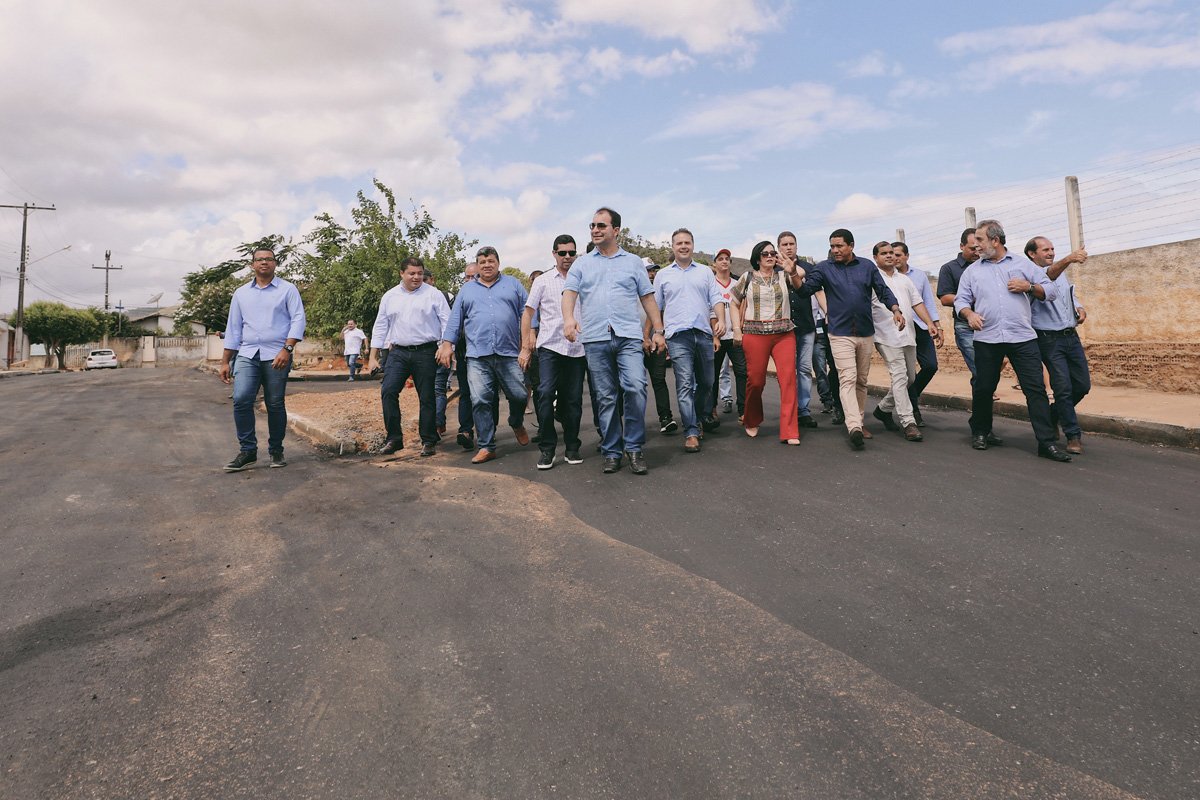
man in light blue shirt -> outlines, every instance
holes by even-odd
[[[1075,327],[1086,320],[1086,312],[1065,272],[1072,263],[1082,264],[1087,259],[1087,251],[1080,248],[1055,263],[1055,248],[1049,239],[1038,236],[1026,243],[1025,253],[1035,265],[1045,269],[1047,277],[1054,285],[1057,295],[1054,300],[1033,302],[1031,310],[1032,324],[1036,332],[1042,360],[1048,372],[1055,402],[1051,406],[1052,423],[1056,426],[1060,424],[1067,439],[1066,450],[1073,455],[1082,453],[1081,432],[1075,406],[1090,392],[1090,374],[1085,353]]]
[[[254,273],[254,280],[234,291],[228,316],[220,377],[227,384],[231,382],[229,361],[236,357],[233,384],[233,413],[240,449],[238,455],[224,467],[227,472],[242,471],[258,460],[254,405],[261,385],[268,421],[268,449],[272,468],[284,467],[283,440],[286,432],[287,420],[284,396],[294,348],[304,335],[306,319],[300,294],[293,284],[275,276],[277,258],[270,248],[259,248],[252,253],[250,266]]]
[[[724,331],[725,302],[712,270],[693,261],[694,237],[688,229],[681,228],[672,233],[671,244],[676,261],[659,272],[653,285],[656,304],[662,312],[666,339],[675,378],[677,398],[685,437],[684,450],[691,453],[700,451],[702,415],[707,416],[713,404],[709,396],[714,384],[714,339],[717,343]],[[712,430],[720,424],[713,418],[702,421],[705,430]]]
[[[1070,462],[1072,457],[1055,444],[1056,435],[1051,418],[1036,335],[1031,324],[1030,298],[1054,300],[1057,291],[1044,272],[1023,256],[1007,250],[1004,230],[997,220],[984,220],[977,226],[976,237],[980,250],[980,259],[962,273],[954,303],[955,312],[974,332],[975,377],[972,389],[972,414],[970,420],[973,447],[980,451],[1004,442],[992,432],[994,390],[998,385],[1005,357],[1011,363],[1025,396],[1030,420],[1038,443],[1038,455],[1059,462]]]
[[[915,421],[918,427],[925,427],[918,403],[920,396],[938,370],[937,348],[942,345],[939,317],[941,305],[935,298],[928,275],[923,271],[909,265],[909,248],[905,242],[892,242],[896,271],[908,276],[916,286],[933,324],[929,327],[918,317],[914,319],[917,350],[916,354],[919,370],[909,386],[908,391]]]
[[[523,422],[528,396],[518,358],[521,347],[520,321],[528,295],[520,281],[500,272],[500,258],[495,248],[487,246],[477,253],[478,279],[464,285],[455,300],[437,355],[437,361],[445,367],[450,366],[460,333],[466,337],[467,376],[471,394],[472,409],[479,449],[471,461],[476,465],[495,459],[496,412],[492,409],[499,390],[509,399],[509,424],[519,445],[526,446],[530,439]]]
[[[640,258],[619,247],[617,240],[621,227],[621,216],[610,208],[601,208],[594,214],[590,229],[595,250],[577,260],[570,271],[563,292],[563,332],[568,341],[583,341],[594,390],[593,402],[598,401],[604,474],[612,474],[619,470],[623,453],[628,455],[632,473],[643,476],[648,471],[642,451],[645,439],[645,412],[647,381],[643,361],[643,341],[639,303],[651,322],[651,338],[646,347],[654,351],[666,347],[661,316],[652,296],[653,290]],[[616,413],[618,391],[623,392],[623,429]],[[582,325],[575,314],[578,302]]]

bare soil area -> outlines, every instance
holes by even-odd
[[[359,452],[375,452],[385,443],[386,435],[382,415],[379,383],[371,383],[366,388],[330,393],[288,393],[287,410],[345,441],[354,441]],[[410,383],[400,394],[400,404],[405,442],[411,444],[418,442],[419,404],[417,394]],[[447,410],[448,419],[457,421],[457,392],[451,392]]]

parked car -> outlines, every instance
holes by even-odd
[[[86,359],[85,370],[107,368],[118,368],[119,364],[114,351],[110,349],[102,349],[98,350],[91,350]]]

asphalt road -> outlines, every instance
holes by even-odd
[[[433,459],[329,458],[290,436],[286,470],[219,471],[236,450],[226,390],[209,375],[166,368],[0,380],[0,501],[0,798],[309,798],[384,797],[1193,798],[1200,795],[1200,572],[1197,559],[1200,456],[1090,436],[1086,455],[1065,466],[1036,458],[1028,424],[998,420],[1008,445],[979,454],[968,447],[964,414],[931,412],[922,445],[880,432],[859,454],[826,424],[793,449],[775,443],[769,426],[753,441],[726,424],[697,455],[684,455],[680,437],[650,436],[650,476],[601,475],[589,428],[583,465],[535,471],[536,452],[500,434],[501,459],[476,469],[452,443]],[[343,391],[341,384],[291,385],[290,391]]]

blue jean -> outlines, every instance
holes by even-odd
[[[675,379],[677,399],[684,436],[699,436],[701,431],[700,419],[708,415],[712,407],[709,397],[714,381],[714,361],[713,338],[711,332],[693,328],[674,333],[667,341]]]
[[[582,411],[582,397],[586,363],[585,357],[571,357],[546,348],[538,348],[536,355],[539,365],[538,371],[540,383],[535,399],[539,428],[539,446],[542,452],[555,453],[558,440],[555,426],[556,408],[561,421],[565,447],[568,452],[578,451],[581,445],[579,434]]]
[[[349,372],[351,378],[355,377],[361,368],[358,362],[361,354],[345,354],[345,359]]]
[[[435,420],[434,386],[436,367],[436,343],[432,342],[414,347],[395,346],[391,348],[381,384],[381,395],[382,411],[388,441],[399,442],[403,437],[399,395],[411,376],[419,399],[419,431],[422,444],[436,444],[437,438]]]
[[[955,341],[972,376],[972,385],[977,372],[974,344],[974,331],[964,322],[956,320],[954,326]]]
[[[524,374],[518,365],[516,356],[489,355],[467,358],[467,375],[470,388],[473,418],[479,449],[491,451],[495,450],[496,413],[494,409],[500,391],[508,398],[510,411],[508,422],[512,428],[523,427],[525,410],[528,399],[528,393],[524,383]]]
[[[815,341],[812,362],[819,398],[825,407],[831,407],[834,403],[834,393],[832,392],[828,373],[828,365],[829,359],[827,358],[828,340],[825,334],[815,335]]]
[[[448,403],[447,397],[449,388],[449,382],[452,372],[450,368],[444,367],[439,364],[436,369],[434,385],[435,403],[435,423],[439,431],[446,427],[446,410]]]
[[[613,332],[608,340],[585,343],[585,353],[595,392],[592,396],[593,403],[598,403],[602,454],[606,458],[619,458],[623,452],[641,452],[645,442],[645,412],[647,396],[647,377],[643,357],[642,343],[640,339],[619,337]],[[617,399],[623,393],[623,428],[617,414]]]
[[[1078,438],[1081,434],[1075,406],[1089,393],[1091,386],[1089,369],[1082,344],[1075,330],[1071,328],[1061,332],[1038,331],[1038,344],[1042,361],[1047,369],[1054,398],[1052,411],[1067,438]]]
[[[233,384],[233,410],[235,426],[241,450],[245,452],[257,452],[254,405],[261,386],[266,407],[268,425],[268,452],[272,454],[282,454],[287,421],[284,397],[291,364],[281,369],[275,369],[270,360],[262,362],[257,354],[253,357],[237,356]]]
[[[812,365],[815,340],[815,332],[801,333],[797,331],[795,335],[796,339],[796,360],[798,417],[802,418],[811,415],[810,404],[812,389]]]

